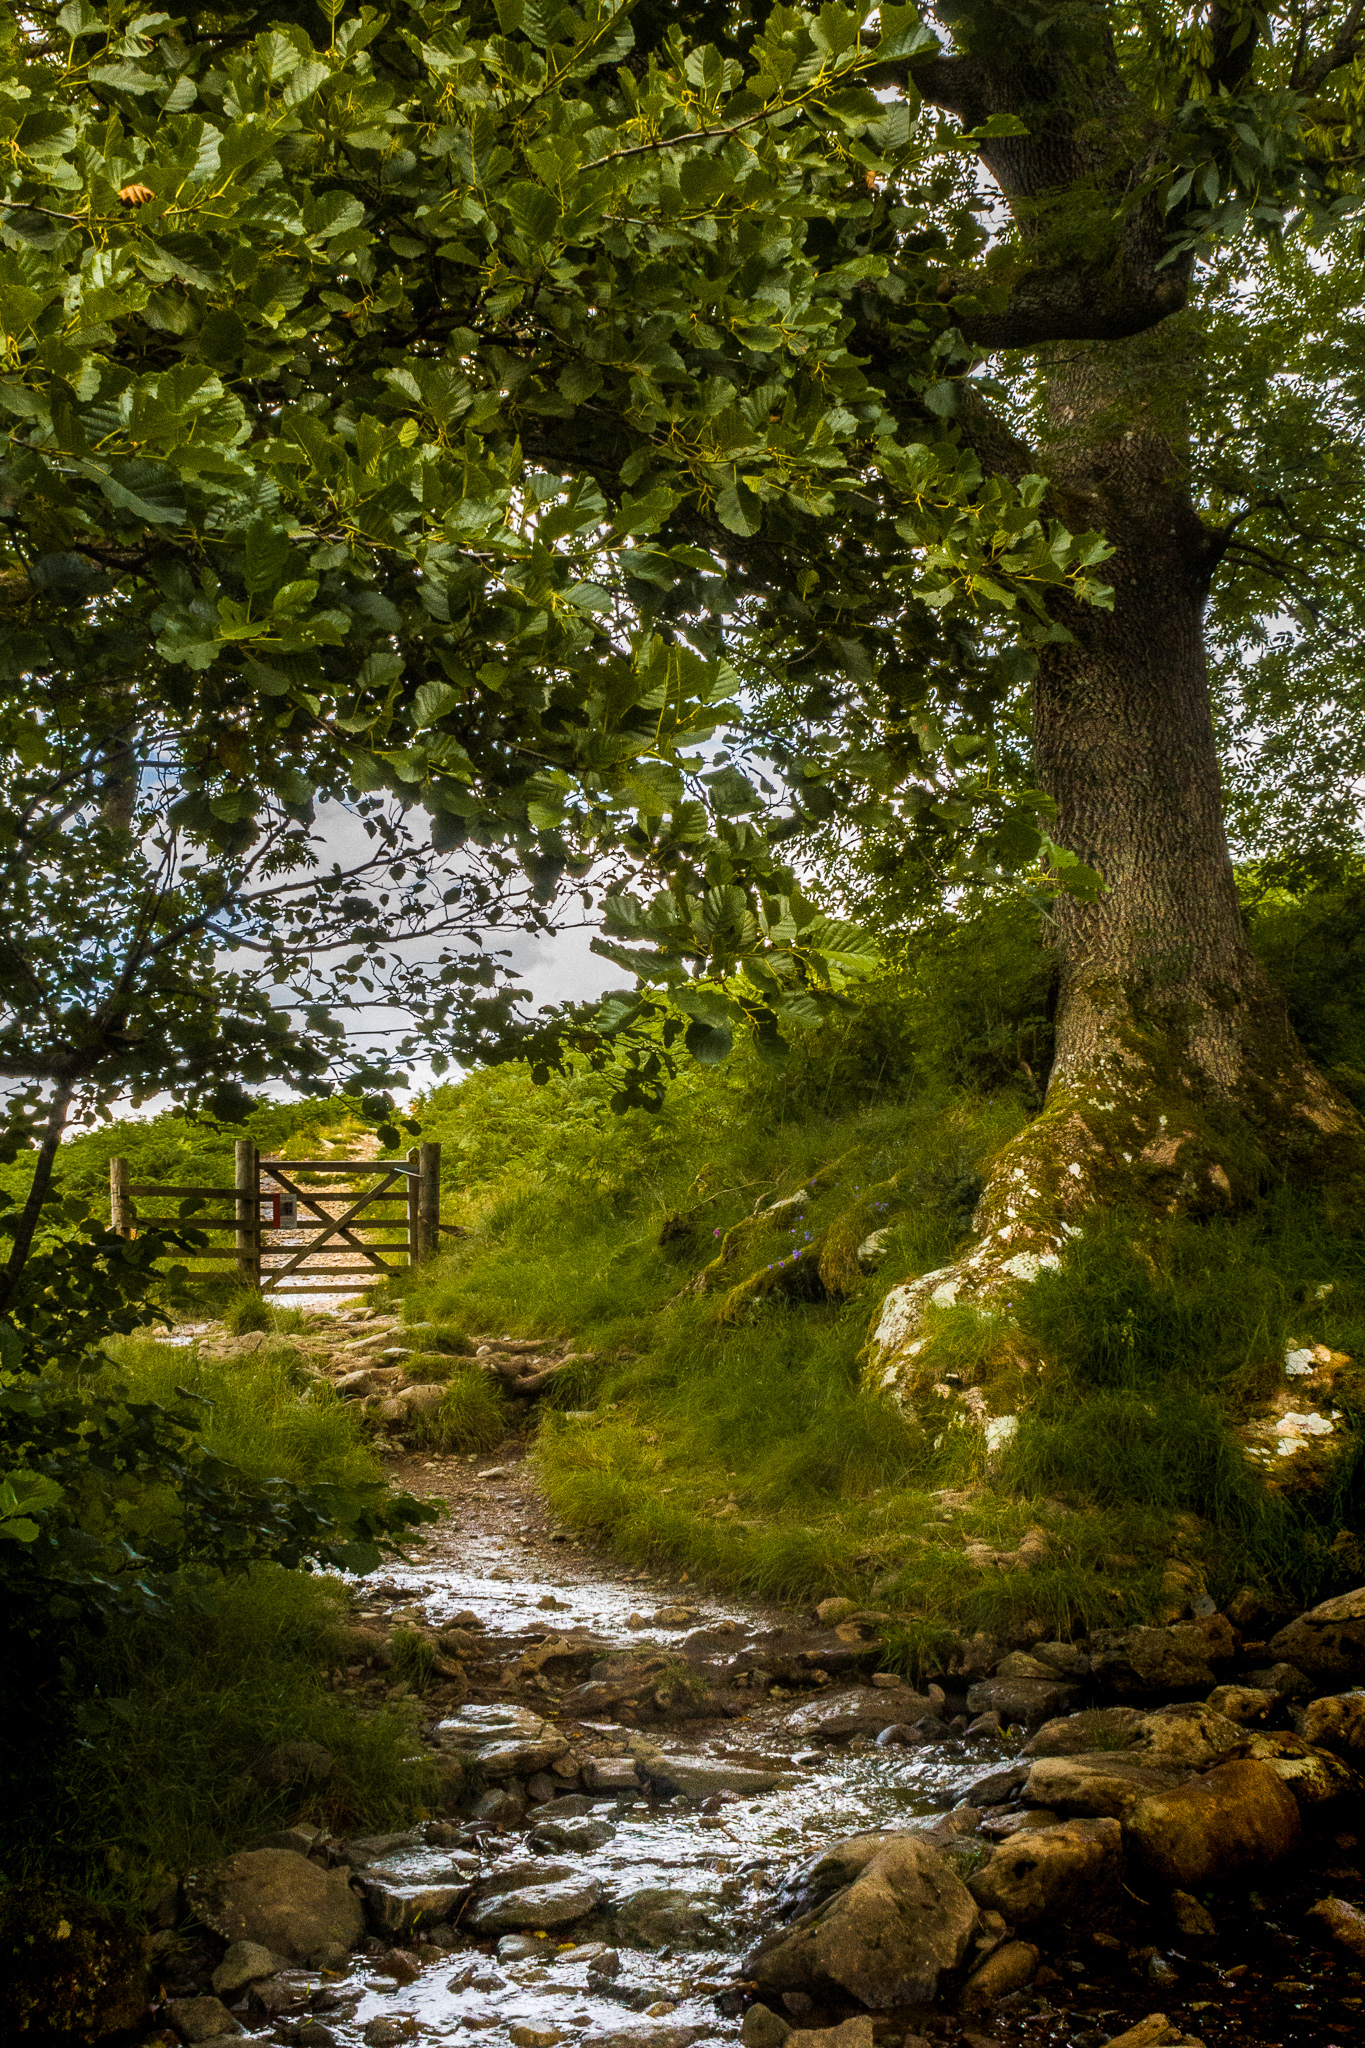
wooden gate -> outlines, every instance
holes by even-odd
[[[237,1142],[233,1188],[132,1184],[126,1159],[110,1161],[111,1224],[119,1234],[135,1236],[139,1223],[182,1221],[195,1231],[233,1233],[231,1248],[211,1246],[191,1255],[197,1259],[235,1260],[240,1283],[268,1295],[355,1293],[359,1284],[418,1264],[435,1252],[440,1231],[440,1145],[427,1143],[410,1150],[405,1161],[263,1159],[250,1141]],[[181,1212],[181,1205],[190,1200],[233,1203],[231,1216]],[[142,1206],[175,1202],[173,1212]],[[383,1255],[403,1254],[396,1263]]]

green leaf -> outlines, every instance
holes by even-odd
[[[303,215],[306,232],[314,239],[331,240],[360,226],[366,218],[366,208],[355,195],[340,189],[334,189],[321,194],[305,206]]]
[[[111,504],[140,521],[157,525],[179,524],[185,517],[185,505],[180,478],[169,465],[141,459],[115,462],[108,471],[102,472],[94,465],[90,465],[106,498]]]
[[[551,241],[560,218],[560,209],[554,195],[541,186],[523,180],[512,185],[500,196],[514,226],[533,244],[544,245]]]
[[[464,700],[464,694],[449,685],[428,681],[420,686],[414,697],[411,716],[414,727],[420,729],[432,726],[459,706]]]
[[[733,1052],[733,1033],[728,1024],[716,1026],[693,1020],[687,1025],[684,1041],[688,1052],[701,1064],[711,1066],[723,1064]]]
[[[716,498],[716,514],[720,521],[728,530],[749,537],[759,531],[762,521],[760,500],[747,484],[736,477],[723,487]]]
[[[252,520],[248,529],[242,559],[242,574],[247,590],[254,594],[273,589],[292,559],[293,551],[287,538],[277,524],[262,517]]]

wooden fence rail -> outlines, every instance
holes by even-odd
[[[241,1283],[264,1294],[351,1293],[356,1279],[403,1271],[431,1257],[444,1227],[440,1221],[440,1145],[413,1146],[405,1160],[355,1161],[262,1158],[251,1140],[237,1141],[233,1187],[132,1183],[128,1160],[116,1157],[109,1162],[111,1227],[121,1235],[135,1235],[140,1223],[182,1221],[193,1230],[232,1232],[231,1247],[207,1247],[191,1255],[206,1260],[234,1260]],[[233,1204],[232,1215],[191,1213],[183,1217],[145,1211],[138,1203],[171,1201]],[[402,1203],[402,1211],[365,1213],[385,1203]],[[388,1261],[381,1253],[406,1253],[400,1264]],[[347,1181],[347,1186],[316,1186],[317,1182]],[[333,1263],[349,1256],[355,1263]]]

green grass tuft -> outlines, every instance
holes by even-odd
[[[243,1288],[229,1299],[222,1311],[222,1321],[228,1334],[239,1335],[257,1331],[268,1331],[273,1327],[271,1310],[259,1292],[251,1288]]]
[[[418,1446],[444,1451],[475,1452],[492,1448],[507,1434],[511,1424],[511,1410],[502,1389],[480,1368],[458,1365],[450,1373],[445,1393],[435,1413],[410,1424],[405,1434]]]

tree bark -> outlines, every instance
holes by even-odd
[[[75,1091],[73,1086],[59,1085],[52,1101],[42,1143],[39,1149],[29,1193],[15,1225],[11,1253],[0,1273],[0,1313],[7,1306],[23,1272],[51,1185],[56,1156],[65,1128]]]
[[[1359,1118],[1308,1061],[1246,936],[1227,845],[1205,652],[1203,614],[1218,546],[1192,504],[1184,472],[1182,336],[1167,329],[1132,343],[1069,350],[1048,375],[1050,443],[1041,455],[1067,513],[1104,530],[1112,545],[1113,611],[1074,606],[1065,619],[1073,639],[1045,650],[1034,692],[1035,770],[1058,806],[1058,839],[1102,873],[1108,893],[1096,904],[1063,900],[1057,914],[1060,978],[1056,1057],[1046,1105],[1118,1088],[1181,1097],[1223,1127],[1247,1126],[1233,1159],[1208,1158],[1200,1171],[1225,1196],[1256,1173],[1256,1151],[1288,1168],[1337,1138],[1353,1153],[1361,1135]]]

